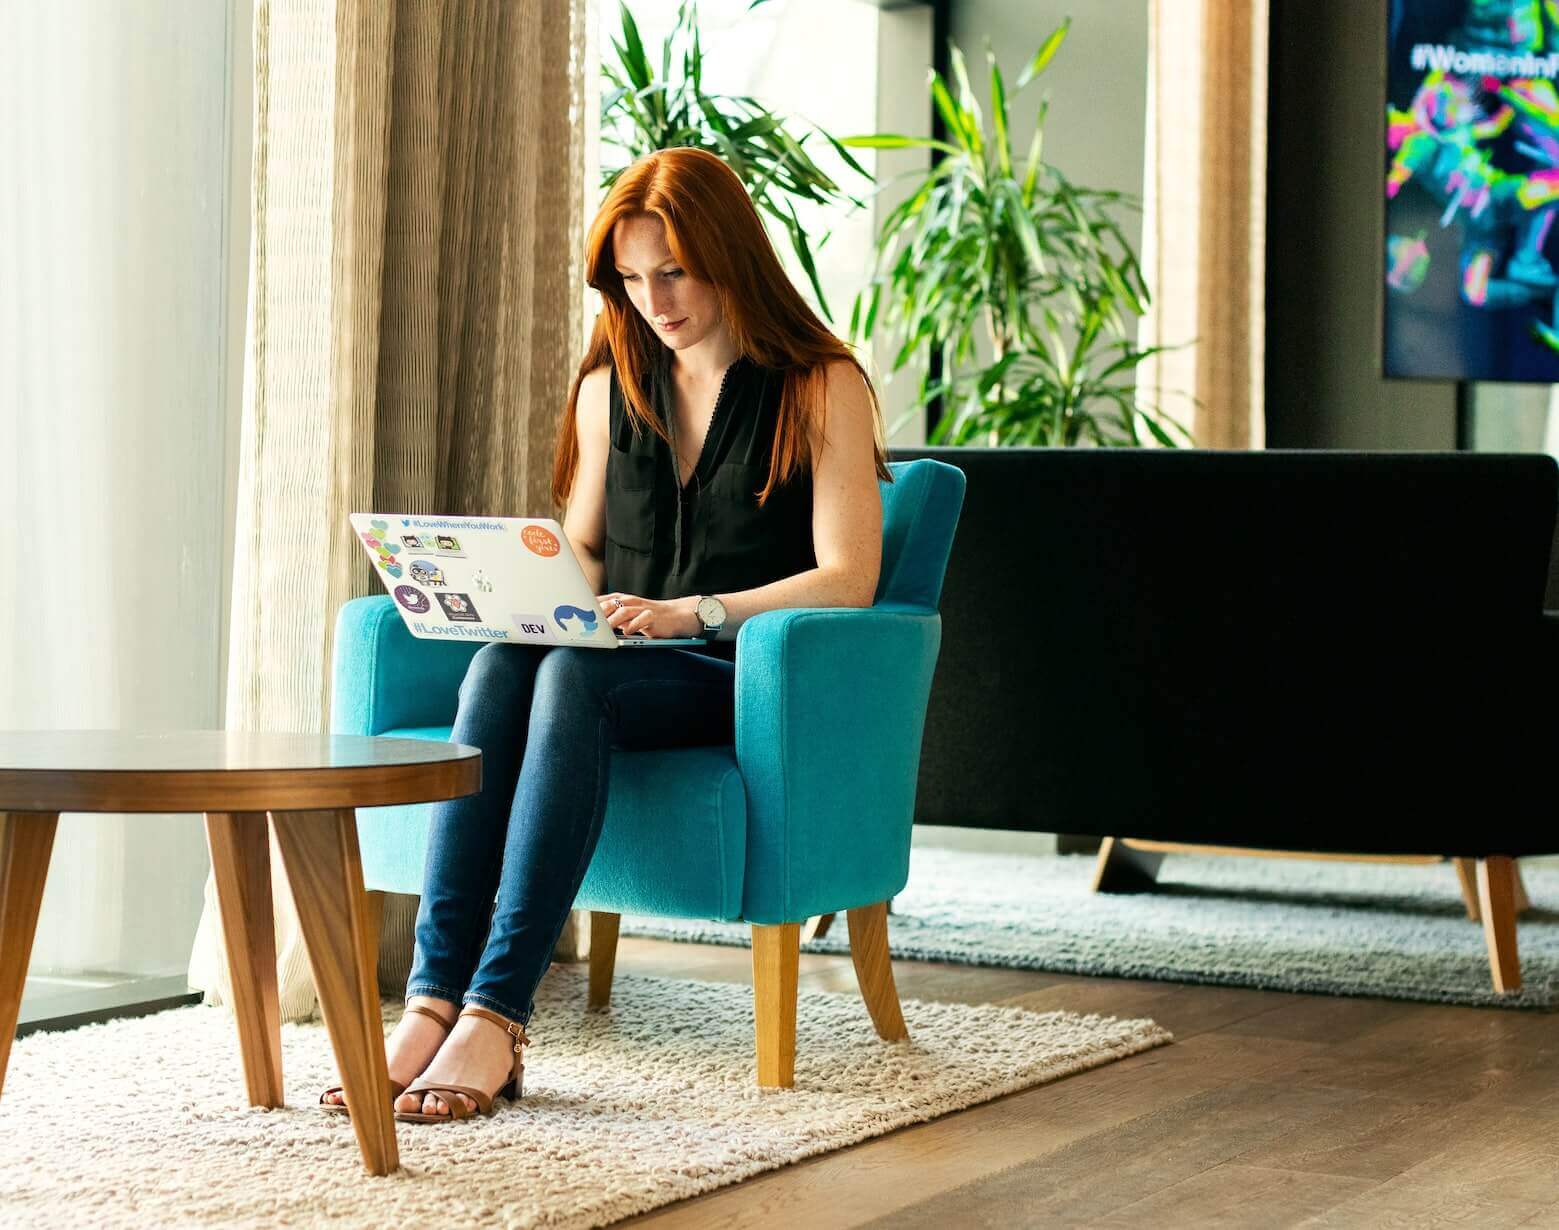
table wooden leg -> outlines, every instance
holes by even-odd
[[[274,927],[267,818],[264,812],[205,814],[205,820],[230,978],[232,1007],[238,1030],[246,1089],[251,1105],[275,1108],[284,1105]]]
[[[318,811],[272,811],[270,815],[295,902],[323,1014],[362,1155],[369,1173],[387,1175],[399,1166],[380,1009],[370,909],[365,890],[354,811],[349,809]]]
[[[10,1051],[15,1034],[23,991],[59,813],[29,812],[0,812],[0,1091],[3,1087]]]

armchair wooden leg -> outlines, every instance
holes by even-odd
[[[835,918],[835,913],[828,913],[812,917],[800,926],[800,942],[805,943],[816,938],[821,938],[827,934]]]
[[[1480,906],[1495,992],[1502,994],[1519,990],[1521,985],[1515,914],[1515,862],[1509,857],[1493,856],[1478,860],[1477,871]]]
[[[284,1097],[268,826],[265,812],[205,814],[205,822],[229,975],[233,1013],[238,1033],[246,1089],[250,1105],[273,1108],[284,1106]]]
[[[604,1009],[609,1006],[614,972],[620,921],[620,913],[590,911],[588,1009]]]
[[[376,1176],[390,1173],[399,1167],[378,991],[376,956],[368,951],[370,928],[354,811],[350,809],[269,813],[293,895],[323,1014],[351,1114],[350,1118],[367,1170]]]
[[[794,1083],[794,1070],[799,954],[799,923],[786,923],[775,925],[753,925],[752,940],[757,1066],[757,1080],[760,1087],[792,1088]]]
[[[58,813],[0,812],[0,1091],[3,1087],[10,1050],[14,1037],[58,819]]]
[[[849,909],[847,918],[851,952],[860,990],[878,1035],[885,1040],[898,1041],[908,1037],[892,972],[887,933],[886,901],[869,906]]]
[[[1101,845],[1096,864],[1092,892],[1137,892],[1149,890],[1156,884],[1156,876],[1164,858],[1164,853],[1135,848],[1128,845],[1124,839],[1116,837],[1105,837]]]

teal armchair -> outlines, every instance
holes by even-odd
[[[620,914],[624,913],[745,922],[752,926],[759,1085],[792,1085],[800,924],[815,916],[847,911],[851,950],[864,999],[880,1037],[907,1037],[888,960],[886,904],[907,882],[912,821],[924,718],[940,642],[938,602],[964,491],[963,471],[934,459],[891,463],[894,483],[881,483],[884,543],[875,604],[866,608],[787,608],[760,613],[742,623],[737,640],[734,746],[613,752],[604,828],[575,904],[592,912],[590,1004],[608,1006]],[[420,640],[408,634],[388,595],[348,601],[337,615],[333,669],[333,732],[448,740],[460,685],[477,645]],[[359,809],[358,826],[366,888],[371,892],[420,893],[430,804]]]

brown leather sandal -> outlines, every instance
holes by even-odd
[[[335,1103],[324,1100],[329,1094],[344,1092],[340,1085],[329,1088],[321,1093],[319,1100],[319,1108],[325,1112],[345,1114],[350,1112],[346,1102]],[[454,1023],[445,1020],[443,1016],[423,1005],[408,1005],[405,1009],[405,1013],[416,1013],[433,1019],[440,1024],[446,1037],[453,1028]],[[391,1104],[407,1089],[404,1084],[391,1080],[389,1084]]]
[[[477,1005],[467,1005],[461,1011],[460,1016],[473,1015],[491,1021],[504,1029],[514,1041],[512,1066],[509,1080],[500,1089],[492,1093],[468,1087],[418,1081],[402,1092],[415,1095],[437,1094],[448,1106],[448,1114],[433,1114],[395,1111],[395,1119],[406,1122],[427,1123],[454,1122],[465,1118],[474,1113],[455,1094],[464,1094],[476,1104],[476,1112],[485,1117],[492,1115],[495,1100],[501,1096],[518,1100],[523,1094],[523,1047],[531,1043],[522,1025]]]

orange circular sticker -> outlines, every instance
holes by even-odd
[[[520,533],[522,543],[535,554],[545,557],[553,557],[560,553],[560,543],[555,535],[542,526],[532,525],[523,528]]]

